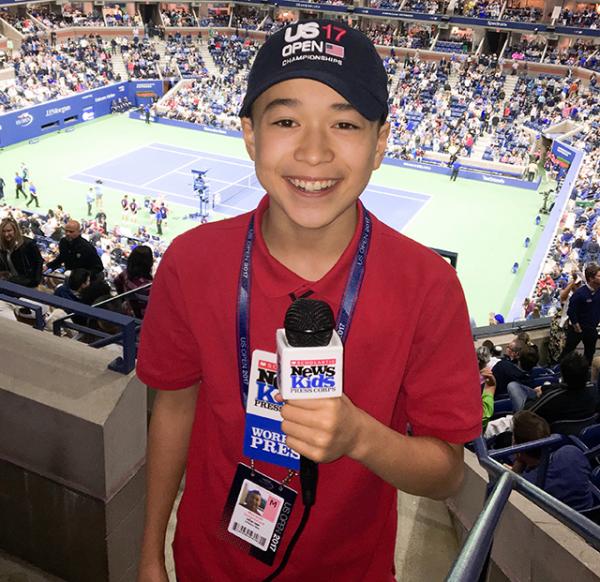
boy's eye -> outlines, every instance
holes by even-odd
[[[340,122],[336,124],[336,127],[343,130],[355,130],[360,128],[356,125],[352,123],[348,122]]]
[[[282,119],[274,122],[274,125],[276,125],[280,127],[289,128],[293,127],[295,123],[293,120],[289,119]]]

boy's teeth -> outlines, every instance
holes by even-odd
[[[329,188],[335,183],[335,180],[319,181],[294,180],[289,181],[296,187],[306,191],[311,192],[319,191],[324,189]]]

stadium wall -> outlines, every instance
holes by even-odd
[[[0,317],[2,364],[0,374],[0,548],[65,580],[92,582],[129,582],[135,579],[143,526],[145,489],[145,460],[147,425],[147,406],[146,389],[132,373],[128,376],[107,369],[107,365],[118,352],[113,346],[96,350],[74,340],[39,331],[25,324]]]
[[[153,93],[160,97],[164,91],[162,81],[129,81],[115,84],[48,102],[28,108],[6,113],[0,116],[0,147],[5,147],[26,140],[32,140],[55,131],[67,129],[80,123],[98,118],[110,113],[112,101],[118,98],[127,97],[134,105],[138,105],[149,97],[139,97],[138,93]]]
[[[513,321],[523,318],[522,307],[523,302],[526,297],[531,297],[543,267],[548,250],[555,236],[566,207],[574,188],[584,156],[583,152],[554,139],[551,152],[560,154],[570,165],[560,190],[555,199],[553,208],[549,215],[548,219],[526,272],[516,294],[506,320]]]
[[[562,582],[570,579],[579,582],[597,582],[600,569],[600,554],[570,529],[518,493],[512,492],[494,536],[491,559],[492,572],[489,579],[495,582],[511,580],[522,582]],[[460,538],[464,538],[472,528],[483,506],[489,478],[472,452],[465,450],[465,477],[462,488],[456,496],[447,502],[455,528]]]

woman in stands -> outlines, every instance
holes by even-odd
[[[130,291],[152,282],[153,278],[152,272],[154,259],[152,250],[149,246],[139,245],[133,249],[128,258],[126,269],[117,276],[114,282],[116,290],[120,294]],[[141,319],[143,317],[146,307],[146,302],[135,298],[135,294],[125,302],[125,305],[134,316]],[[140,295],[149,295],[149,289],[140,291]]]
[[[17,222],[11,217],[7,217],[0,222],[0,278],[18,284],[28,287],[36,287],[41,283],[43,261],[39,249],[33,240],[23,235]]]

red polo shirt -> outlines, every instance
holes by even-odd
[[[187,463],[186,486],[179,509],[174,551],[178,582],[242,580],[259,582],[273,570],[223,540],[217,527],[238,461],[249,462],[242,455],[244,412],[241,406],[236,346],[236,305],[241,259],[250,213],[236,218],[200,226],[178,237],[167,250],[155,279],[143,327],[137,367],[139,378],[150,387],[167,390],[184,388],[201,381]],[[464,296],[454,271],[440,256],[387,227],[373,217],[373,231],[363,284],[345,347],[344,391],[355,404],[386,425],[404,434],[409,423],[414,435],[431,435],[455,444],[469,441],[481,433],[481,404],[478,377]],[[318,498],[306,528],[280,581],[392,581],[397,514],[395,490],[356,461],[343,458],[320,466]],[[269,200],[265,197],[256,212],[256,236],[252,255],[251,324],[251,349],[275,350],[275,330],[282,325],[292,292],[299,295],[311,288],[314,298],[326,300],[336,314],[361,232],[362,214],[352,241],[332,270],[316,283],[303,280],[271,256],[261,235],[260,222]],[[299,521],[303,508],[299,497],[281,546],[286,546]],[[259,462],[257,468],[275,478],[284,478],[285,469]],[[299,490],[297,479],[291,485]]]

